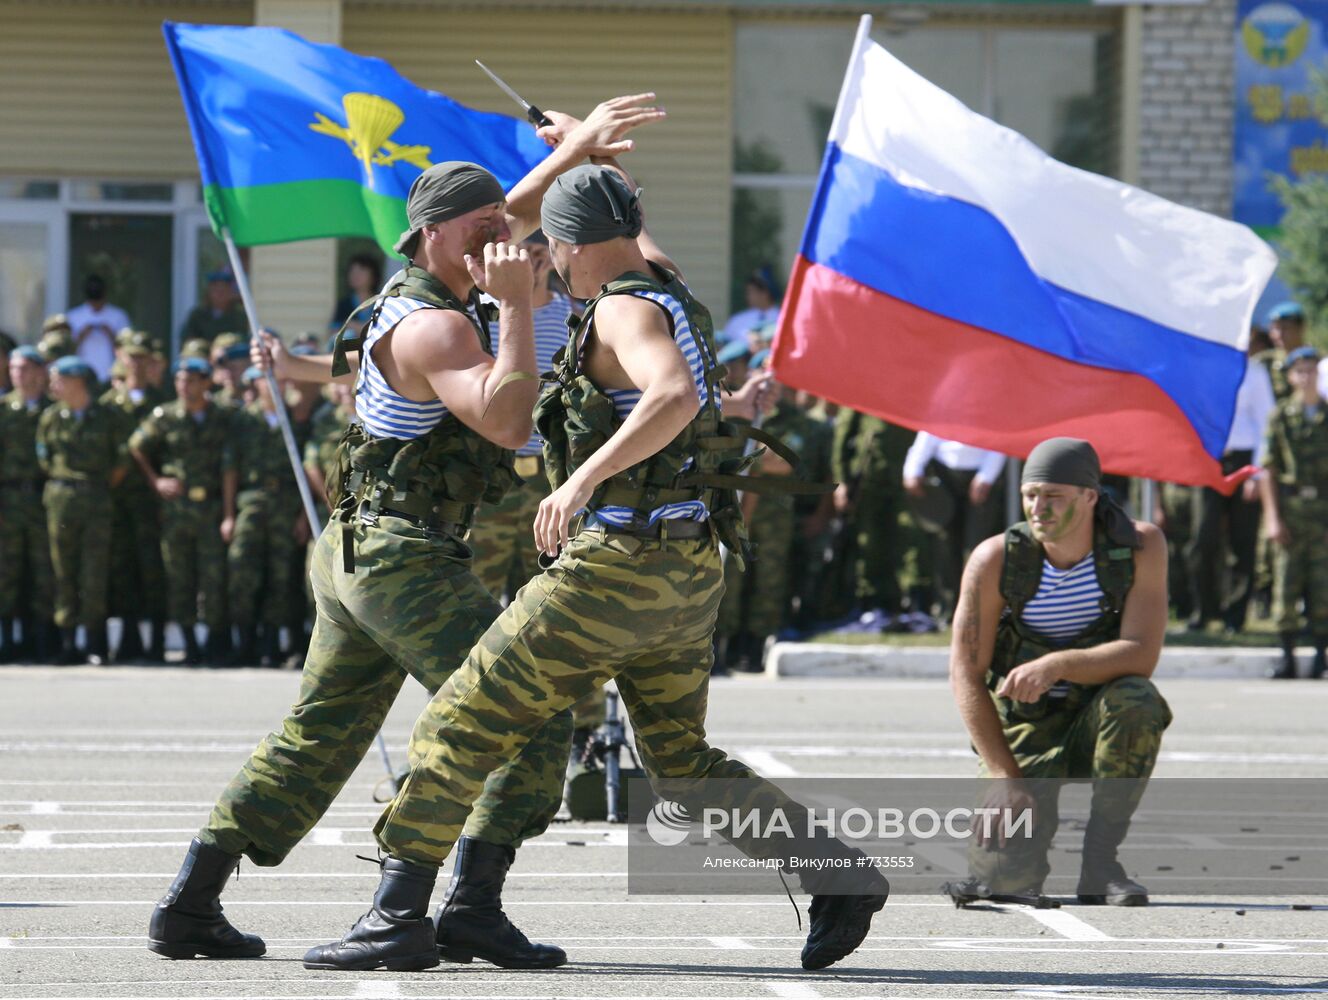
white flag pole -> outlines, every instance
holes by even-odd
[[[272,398],[286,448],[312,534],[315,538],[322,529],[308,480],[302,464],[302,457],[297,446],[282,393],[273,371],[269,367],[265,373],[270,394]],[[221,233],[250,326],[251,340],[259,341],[261,328],[244,267],[235,244],[228,228],[223,228]]]

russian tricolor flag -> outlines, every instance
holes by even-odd
[[[1092,440],[1107,471],[1231,490],[1239,477],[1223,478],[1219,465],[1246,365],[1244,347],[1254,306],[1277,261],[1271,249],[1246,227],[1178,205],[1115,181],[1058,163],[1018,134],[976,114],[868,40],[865,17],[842,90],[799,257],[794,265],[774,347],[774,371],[781,381],[901,424],[1020,457],[1045,438],[1062,435]]]

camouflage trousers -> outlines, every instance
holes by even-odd
[[[540,480],[531,479],[510,491],[498,505],[483,505],[466,540],[474,553],[473,573],[494,598],[501,602],[512,597],[538,570],[538,551],[534,542],[533,527],[540,502],[548,494],[542,476]]]
[[[1303,598],[1304,615],[1314,636],[1328,636],[1328,501],[1284,498],[1281,502],[1283,516],[1290,538],[1288,546],[1273,544],[1274,573],[1273,578],[1273,616],[1279,632],[1290,633],[1299,631],[1301,618],[1297,603]]]
[[[37,487],[28,490],[0,486],[0,618],[17,617],[28,611],[35,618],[44,619],[50,617],[54,590],[51,563],[51,554],[46,515]]]
[[[499,504],[483,506],[466,539],[474,554],[473,572],[488,592],[501,603],[510,600],[538,571],[538,550],[534,541],[533,526],[540,502],[548,494],[542,471],[510,491]],[[606,719],[603,689],[595,689],[572,706],[573,724],[576,729],[599,727]]]
[[[110,613],[127,621],[164,619],[166,612],[165,574],[161,551],[160,504],[154,492],[136,485],[132,487],[121,486],[112,493],[111,559],[109,605]]]
[[[63,629],[98,624],[107,618],[107,591],[109,578],[111,537],[108,528],[110,505],[110,491],[100,483],[69,483],[53,480],[46,484],[43,494],[55,588],[55,624]]]
[[[893,613],[900,611],[902,599],[900,575],[905,552],[900,523],[902,493],[898,484],[886,485],[875,482],[864,482],[857,491],[850,519],[854,536],[852,564],[855,604],[865,610],[878,608]]]
[[[251,626],[260,621],[268,626],[279,627],[286,624],[289,617],[291,561],[296,546],[293,531],[298,512],[299,498],[283,494],[273,495],[263,491],[249,490],[238,494],[234,534],[227,552],[227,587],[230,621],[242,627]]]
[[[182,627],[192,627],[199,619],[200,596],[202,600],[202,618],[210,630],[228,627],[225,597],[226,547],[220,533],[221,506],[218,500],[191,501],[184,497],[162,503],[161,549],[168,589],[167,617]]]
[[[378,844],[390,855],[423,864],[442,864],[491,776],[522,757],[550,719],[608,680],[614,679],[633,727],[639,756],[652,780],[751,779],[770,790],[749,768],[707,744],[704,730],[714,624],[723,588],[720,554],[710,538],[664,541],[612,534],[593,528],[580,531],[549,570],[530,581],[477,643],[464,664],[428,705],[415,730],[433,741],[375,827]]]
[[[731,637],[741,632],[748,632],[760,638],[777,633],[787,622],[790,572],[789,559],[795,525],[793,506],[777,497],[761,497],[748,526],[749,538],[754,547],[754,555],[745,569],[739,569],[736,558],[727,560],[724,571],[725,589],[718,616],[716,631],[721,637]]]
[[[267,735],[224,791],[199,837],[229,853],[244,854],[261,867],[279,864],[321,817],[365,755],[408,674],[433,694],[452,676],[498,612],[497,605],[470,572],[470,550],[457,538],[432,536],[402,520],[384,515],[377,526],[354,526],[354,573],[344,571],[346,525],[333,521],[316,542],[312,572],[317,614],[296,703],[280,728]],[[527,733],[520,753],[475,784],[470,798],[477,800],[464,832],[485,842],[515,846],[544,831],[560,805],[571,735],[570,713],[549,712]],[[430,751],[435,729],[422,724],[412,737],[411,758],[417,760]]]
[[[1093,779],[1092,815],[1127,825],[1143,794],[1159,753],[1162,735],[1172,719],[1171,709],[1150,679],[1126,675],[1100,686],[1082,707],[1048,712],[1042,719],[1011,722],[1005,699],[993,697],[1004,724],[1004,734],[1024,777],[1031,780],[1036,803],[1033,836],[998,851],[973,845],[969,853],[970,872],[997,892],[1012,892],[1041,887],[1049,869],[1047,853],[1058,826],[1057,781],[1040,779]],[[990,777],[983,764],[978,775]]]

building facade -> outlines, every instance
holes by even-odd
[[[565,0],[541,3],[398,0],[0,0],[0,328],[31,340],[43,316],[78,302],[85,274],[101,272],[136,324],[164,337],[175,333],[200,294],[202,276],[225,261],[202,208],[194,154],[161,34],[162,21],[275,25],[389,61],[411,81],[483,110],[513,112],[507,100],[472,64],[481,58],[541,106],[585,115],[598,99],[654,89],[670,118],[644,135],[628,164],[644,188],[648,225],[721,318],[738,302],[743,276],[761,263],[784,275],[797,247],[858,16],[864,9],[876,15],[874,37],[907,63],[973,107],[1022,133],[1059,158],[1221,215],[1230,213],[1234,0],[1137,6],[1081,3],[843,3]],[[347,238],[254,248],[247,255],[261,321],[284,332],[324,329],[342,286],[342,262],[364,242]]]

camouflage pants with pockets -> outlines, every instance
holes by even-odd
[[[281,727],[266,737],[224,791],[199,837],[231,854],[244,854],[260,866],[278,865],[319,820],[368,751],[408,673],[433,694],[452,676],[499,610],[470,571],[470,550],[458,538],[434,536],[397,518],[383,516],[377,526],[357,525],[354,530],[354,573],[344,572],[345,525],[334,522],[320,535],[314,551],[313,580],[317,613],[297,700]],[[570,713],[551,713],[525,743],[523,751],[474,790],[478,801],[465,830],[470,837],[490,843],[515,846],[544,831],[559,807],[570,744]],[[411,759],[420,758],[433,731],[417,729],[412,739]]]
[[[72,484],[51,480],[46,485],[43,496],[55,588],[54,624],[62,628],[73,628],[79,625],[92,626],[104,621],[107,615],[107,593],[110,565],[111,537],[107,527],[110,504],[109,490],[101,484],[86,483]]]
[[[54,590],[47,520],[40,493],[36,488],[23,490],[0,486],[0,618],[16,617],[29,610],[34,618],[45,619],[51,615]]]
[[[1033,838],[1009,843],[1004,850],[989,850],[973,844],[969,852],[970,873],[998,892],[1014,892],[1041,887],[1049,871],[1047,852],[1059,824],[1057,797],[1059,781],[1046,779],[1093,779],[1092,812],[1126,823],[1139,804],[1160,750],[1162,735],[1173,718],[1168,705],[1151,680],[1137,676],[1123,676],[1100,686],[1081,707],[1048,711],[1040,720],[1013,719],[1008,700],[994,696],[1007,740],[1024,777],[1031,780],[1036,802]],[[984,764],[979,771],[980,777],[989,777]]]

